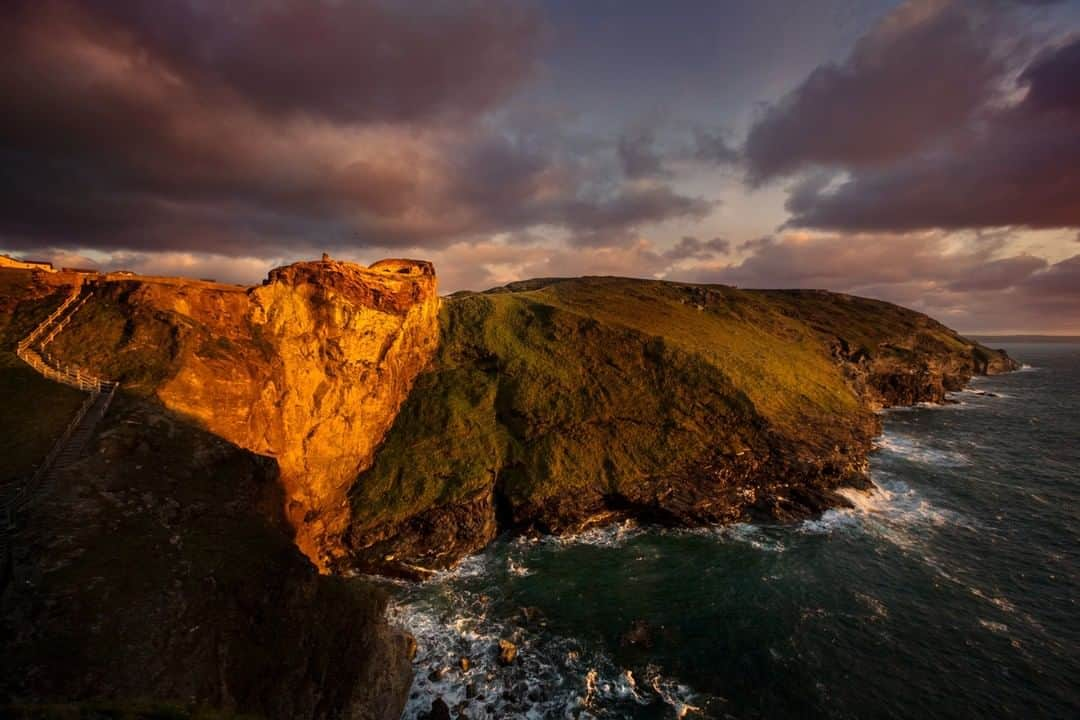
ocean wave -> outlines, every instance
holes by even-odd
[[[913,437],[893,432],[887,432],[876,440],[874,449],[902,458],[907,461],[925,465],[954,466],[964,466],[972,464],[970,458],[964,453],[954,449],[931,445],[926,442]]]
[[[991,631],[1000,634],[1006,634],[1009,629],[1007,625],[1003,623],[988,620],[981,618],[979,620],[979,624]]]
[[[886,416],[894,414],[902,414],[928,410],[939,411],[951,411],[968,409],[966,403],[951,394],[946,395],[948,402],[941,403],[927,402],[921,402],[911,405],[900,405],[882,408],[876,411],[878,415]]]
[[[905,482],[881,472],[877,472],[873,487],[870,491],[844,487],[837,492],[850,501],[853,507],[828,510],[818,518],[803,521],[797,531],[806,534],[830,534],[838,532],[867,532],[905,550],[912,550],[924,547],[928,532],[947,525],[974,528],[970,520],[958,513],[936,505]],[[920,555],[929,563],[933,562],[921,548]]]
[[[996,399],[1012,399],[1014,396],[996,389],[992,390],[986,390],[976,387],[970,386],[949,394],[947,397],[955,399],[966,398],[960,402],[964,404],[969,400],[977,398]]]
[[[709,525],[697,527],[664,529],[660,531],[677,535],[690,535],[717,539],[723,541],[744,544],[762,552],[783,553],[787,548],[783,535],[784,531],[775,527],[768,527],[750,523],[734,523],[725,525]]]
[[[622,521],[588,529],[580,532],[556,535],[546,535],[538,537],[518,537],[513,542],[520,546],[543,544],[559,546],[588,545],[603,547],[620,547],[628,541],[643,534],[648,531],[647,527],[642,526],[632,519]]]

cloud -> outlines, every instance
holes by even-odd
[[[895,9],[861,39],[845,62],[817,67],[797,88],[766,110],[749,131],[744,151],[750,182],[754,185],[813,166],[856,168],[878,167],[923,149],[968,123],[996,89],[1007,67],[1002,38],[1006,26],[1002,14],[991,11],[985,3],[945,0],[909,0]]]
[[[965,276],[948,282],[948,288],[956,291],[979,290],[1004,290],[1026,280],[1047,267],[1048,263],[1045,259],[1029,255],[1019,255],[1011,257],[990,261],[970,267]]]
[[[712,258],[718,255],[725,255],[730,252],[731,244],[727,239],[718,237],[707,241],[702,241],[694,237],[683,236],[676,245],[663,253],[663,258],[669,261],[678,261],[691,259],[700,260]]]
[[[602,198],[572,199],[559,212],[563,225],[586,232],[582,238],[603,238],[606,233],[639,226],[643,224],[678,218],[701,219],[711,210],[714,204],[702,198],[683,195],[664,185],[647,185],[624,186],[613,196]],[[595,241],[585,241],[589,244],[599,244]]]
[[[529,75],[542,30],[532,13],[507,0],[438,5],[285,1],[237,6],[189,1],[158,5],[120,1],[86,4],[56,0],[43,3],[21,2],[0,20],[0,240],[13,249],[52,246],[135,251],[198,252],[241,257],[282,255],[354,247],[443,247],[468,237],[550,225],[597,240],[671,218],[700,217],[710,205],[656,181],[620,181],[608,169],[568,147],[556,128],[542,134],[499,124],[492,113]]]
[[[617,144],[617,152],[624,174],[630,179],[671,177],[671,173],[665,166],[655,147],[655,136],[652,131],[640,130],[636,132],[621,135]]]
[[[974,0],[908,0],[862,37],[846,61],[817,67],[796,89],[766,110],[749,131],[744,151],[748,182],[754,186],[780,177],[795,176],[785,207],[792,214],[785,226],[856,232],[891,232],[998,227],[1060,228],[1080,226],[1080,87],[1080,37],[1065,38],[1034,53],[1039,42],[1005,3]]]
[[[694,131],[694,157],[699,161],[717,165],[734,165],[741,160],[740,153],[731,146],[723,133],[711,132],[699,128]]]
[[[1080,226],[1080,96],[1075,78],[1080,77],[1080,37],[1042,52],[1021,74],[1019,81],[1027,95],[1012,105],[996,109],[962,135],[933,150],[917,154],[884,167],[855,171],[848,180],[830,191],[820,190],[789,197],[790,225],[840,230],[876,231],[1009,226],[1052,228]]]
[[[182,67],[191,82],[235,93],[271,114],[290,113],[321,116],[336,121],[425,121],[439,113],[475,115],[506,97],[532,69],[536,49],[541,40],[541,19],[528,5],[491,0],[429,3],[411,0],[390,3],[373,0],[281,0],[252,3],[209,3],[186,0],[150,4],[136,0],[106,0],[96,3],[97,17],[173,67]]]
[[[1022,285],[1028,292],[1045,295],[1052,298],[1068,300],[1072,301],[1075,305],[1080,306],[1080,255],[1075,255],[1052,266],[1044,272],[1031,275],[1024,279]]]

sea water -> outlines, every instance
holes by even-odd
[[[889,411],[870,465],[876,493],[846,492],[856,506],[793,525],[746,525],[677,531],[623,524],[568,538],[502,539],[453,570],[422,584],[391,584],[391,618],[416,636],[419,648],[406,718],[417,718],[440,696],[458,717],[591,718],[764,717],[897,718],[958,717],[1080,717],[1080,345],[1021,344],[1006,346],[1026,367],[1008,375],[977,379],[949,405]],[[509,667],[500,665],[495,651],[500,638],[515,642],[519,656]]]

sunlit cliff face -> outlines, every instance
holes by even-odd
[[[220,326],[210,328],[244,347],[226,350],[224,354],[185,352],[179,372],[157,391],[165,406],[198,420],[211,431],[243,447],[276,457],[287,496],[287,514],[296,531],[296,543],[320,568],[338,553],[337,538],[349,520],[346,492],[358,473],[371,464],[375,449],[392,422],[415,377],[431,358],[437,346],[439,301],[433,266],[423,261],[386,260],[367,268],[340,261],[301,263],[274,270],[265,284],[246,293],[231,293],[204,310],[190,307],[201,295],[171,305],[177,311]]]

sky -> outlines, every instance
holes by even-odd
[[[1043,0],[728,0],[398,0],[169,0],[8,0],[0,14],[0,252],[65,264],[258,283],[272,267],[322,254],[368,263],[388,256],[433,260],[444,292],[482,289],[529,277],[605,274],[758,287],[813,287],[881,298],[923,311],[966,333],[1080,333],[1080,2]]]

